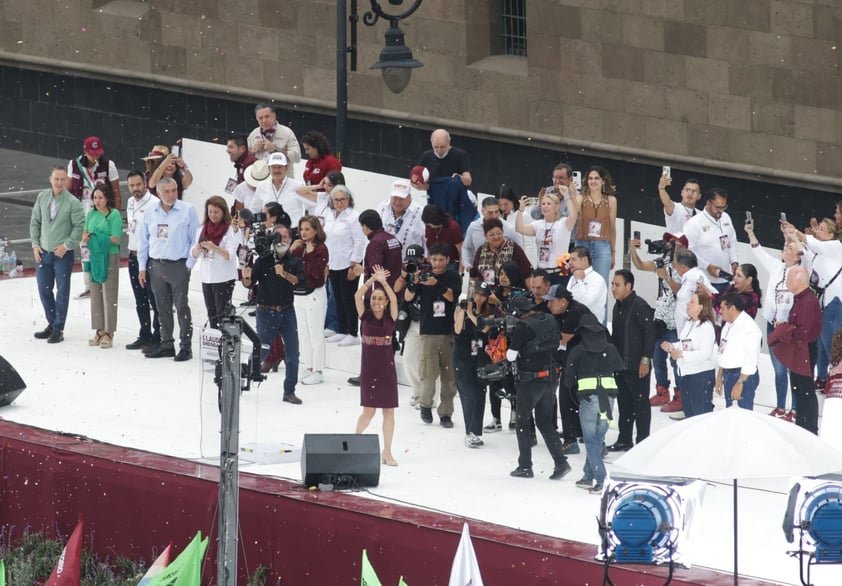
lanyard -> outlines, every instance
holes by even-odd
[[[286,176],[278,190],[275,190],[274,183],[270,183],[274,196],[274,200],[277,204],[283,191],[288,178]]]

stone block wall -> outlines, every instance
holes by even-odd
[[[700,162],[712,161],[758,166],[763,171],[842,179],[842,79],[839,75],[842,5],[836,0],[534,0],[527,2],[528,58],[499,56],[499,0],[425,0],[419,10],[402,24],[408,45],[425,66],[415,71],[409,88],[401,95],[391,94],[368,66],[377,60],[387,23],[359,27],[359,70],[350,76],[349,99],[353,116],[355,106],[381,109],[398,124],[422,119],[428,127],[440,124],[479,136],[502,127],[524,140],[536,137],[546,142],[573,140],[590,142],[592,150],[608,152],[619,146]],[[271,95],[294,107],[296,99],[314,100],[328,111],[335,105],[336,0],[4,0],[0,8],[0,51],[7,62],[21,55],[107,68],[128,83],[138,73],[210,85],[242,95]],[[363,11],[369,0],[359,0]]]

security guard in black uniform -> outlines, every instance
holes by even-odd
[[[509,475],[521,478],[533,478],[531,453],[532,435],[529,424],[533,409],[535,425],[541,433],[554,462],[554,469],[549,479],[558,480],[572,470],[563,452],[561,440],[553,425],[555,414],[554,390],[558,386],[560,366],[555,360],[555,354],[560,342],[560,331],[556,321],[551,314],[535,311],[535,304],[528,297],[517,297],[512,304],[519,319],[512,332],[506,358],[517,367],[517,437],[519,450],[518,467]]]

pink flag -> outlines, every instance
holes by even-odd
[[[158,557],[140,581],[137,586],[145,586],[151,582],[152,578],[162,572],[169,564],[172,542],[171,542]]]
[[[52,573],[44,586],[80,586],[80,581],[81,560],[82,546],[82,532],[83,522],[81,515]]]

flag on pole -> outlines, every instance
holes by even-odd
[[[403,577],[404,576],[400,576],[398,586],[408,586]],[[3,586],[1,583],[0,586]]]
[[[0,560],[0,586],[5,586],[6,582],[5,577],[5,564],[4,560]]]
[[[464,523],[462,532],[458,547],[454,558],[449,581],[449,586],[483,586],[483,583],[474,549],[471,541],[468,524]]]
[[[172,541],[168,545],[152,564],[149,569],[141,579],[137,586],[148,586],[151,582],[152,578],[164,571],[164,570],[169,564],[170,555],[172,546]],[[4,586],[1,583],[0,586]]]
[[[201,564],[207,549],[208,541],[207,537],[202,541],[200,530],[180,555],[161,572],[152,578],[146,585],[151,586],[200,586],[201,580]]]
[[[79,586],[80,582],[82,544],[82,532],[83,522],[81,516],[50,576],[44,586]]]
[[[361,582],[361,586],[382,586],[380,581],[374,569],[368,559],[366,550],[364,549],[362,553],[362,563]]]

